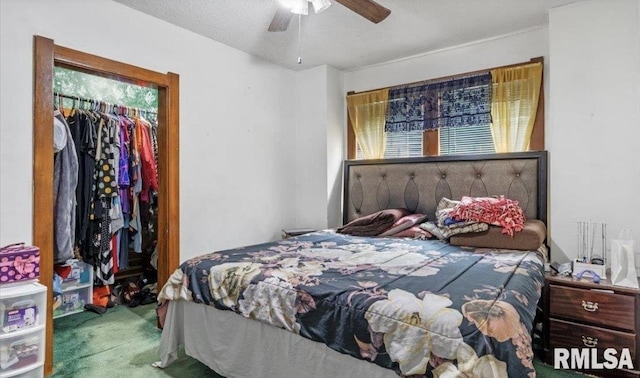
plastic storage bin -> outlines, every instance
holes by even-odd
[[[62,294],[54,298],[54,313],[53,311],[54,318],[73,314],[84,311],[84,305],[92,303],[92,286],[68,290],[64,290]]]
[[[44,361],[44,325],[37,325],[39,326],[2,335],[0,335],[0,376],[4,377],[25,372]]]
[[[61,286],[64,291],[68,289],[73,289],[83,287],[91,286],[93,282],[93,266],[82,261],[75,261],[72,265],[70,274],[66,278],[62,280]]]
[[[37,364],[19,369],[14,370],[13,372],[2,375],[3,378],[40,378],[44,377],[44,363],[42,362]]]
[[[93,303],[93,266],[81,261],[75,261],[72,266],[69,276],[64,279],[61,284],[62,294],[54,297],[53,312],[53,317],[56,318],[81,312],[85,309],[83,305]]]
[[[7,287],[3,286],[0,290],[2,295],[0,298],[0,335],[8,334],[42,325],[45,321],[47,287],[36,282],[28,282],[20,285]]]

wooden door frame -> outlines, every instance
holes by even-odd
[[[61,66],[91,74],[145,86],[158,88],[158,135],[159,155],[158,168],[159,172],[158,251],[158,290],[162,287],[179,263],[179,75],[170,72],[164,74],[78,51],[54,44],[54,40],[34,35],[33,143],[33,244],[40,247],[40,282],[48,287],[48,296],[46,314],[46,326],[45,375],[51,375],[53,368],[53,303],[52,299],[53,273],[54,225],[53,170],[54,162],[53,139],[53,90],[54,66]]]

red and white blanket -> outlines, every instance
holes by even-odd
[[[502,233],[512,236],[517,232],[521,231],[524,227],[525,216],[519,205],[518,201],[509,199],[502,196],[498,198],[486,197],[470,197],[466,196],[461,199],[460,203],[456,205],[450,213],[449,216],[456,220],[474,221],[486,223],[503,227]]]

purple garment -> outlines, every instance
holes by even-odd
[[[130,189],[128,188],[124,188],[126,189],[119,189],[119,193],[122,211],[123,214],[130,214],[131,212],[129,197],[129,193]]]
[[[120,121],[119,125],[120,129],[119,137],[120,141],[120,153],[118,165],[119,167],[119,171],[118,184],[121,188],[130,186],[129,167],[129,150],[128,152],[129,145],[128,141],[126,137],[127,133],[127,124],[124,117],[120,116]]]

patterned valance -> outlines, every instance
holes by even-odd
[[[391,88],[389,94],[389,103],[384,131],[395,132],[436,129],[442,127],[488,125],[491,121],[491,77],[490,72],[476,75],[426,84]]]
[[[389,92],[389,102],[387,110],[385,128],[385,132],[400,132],[424,130],[425,121],[424,110],[427,90],[425,85],[420,86],[406,87],[399,87],[391,88]]]

